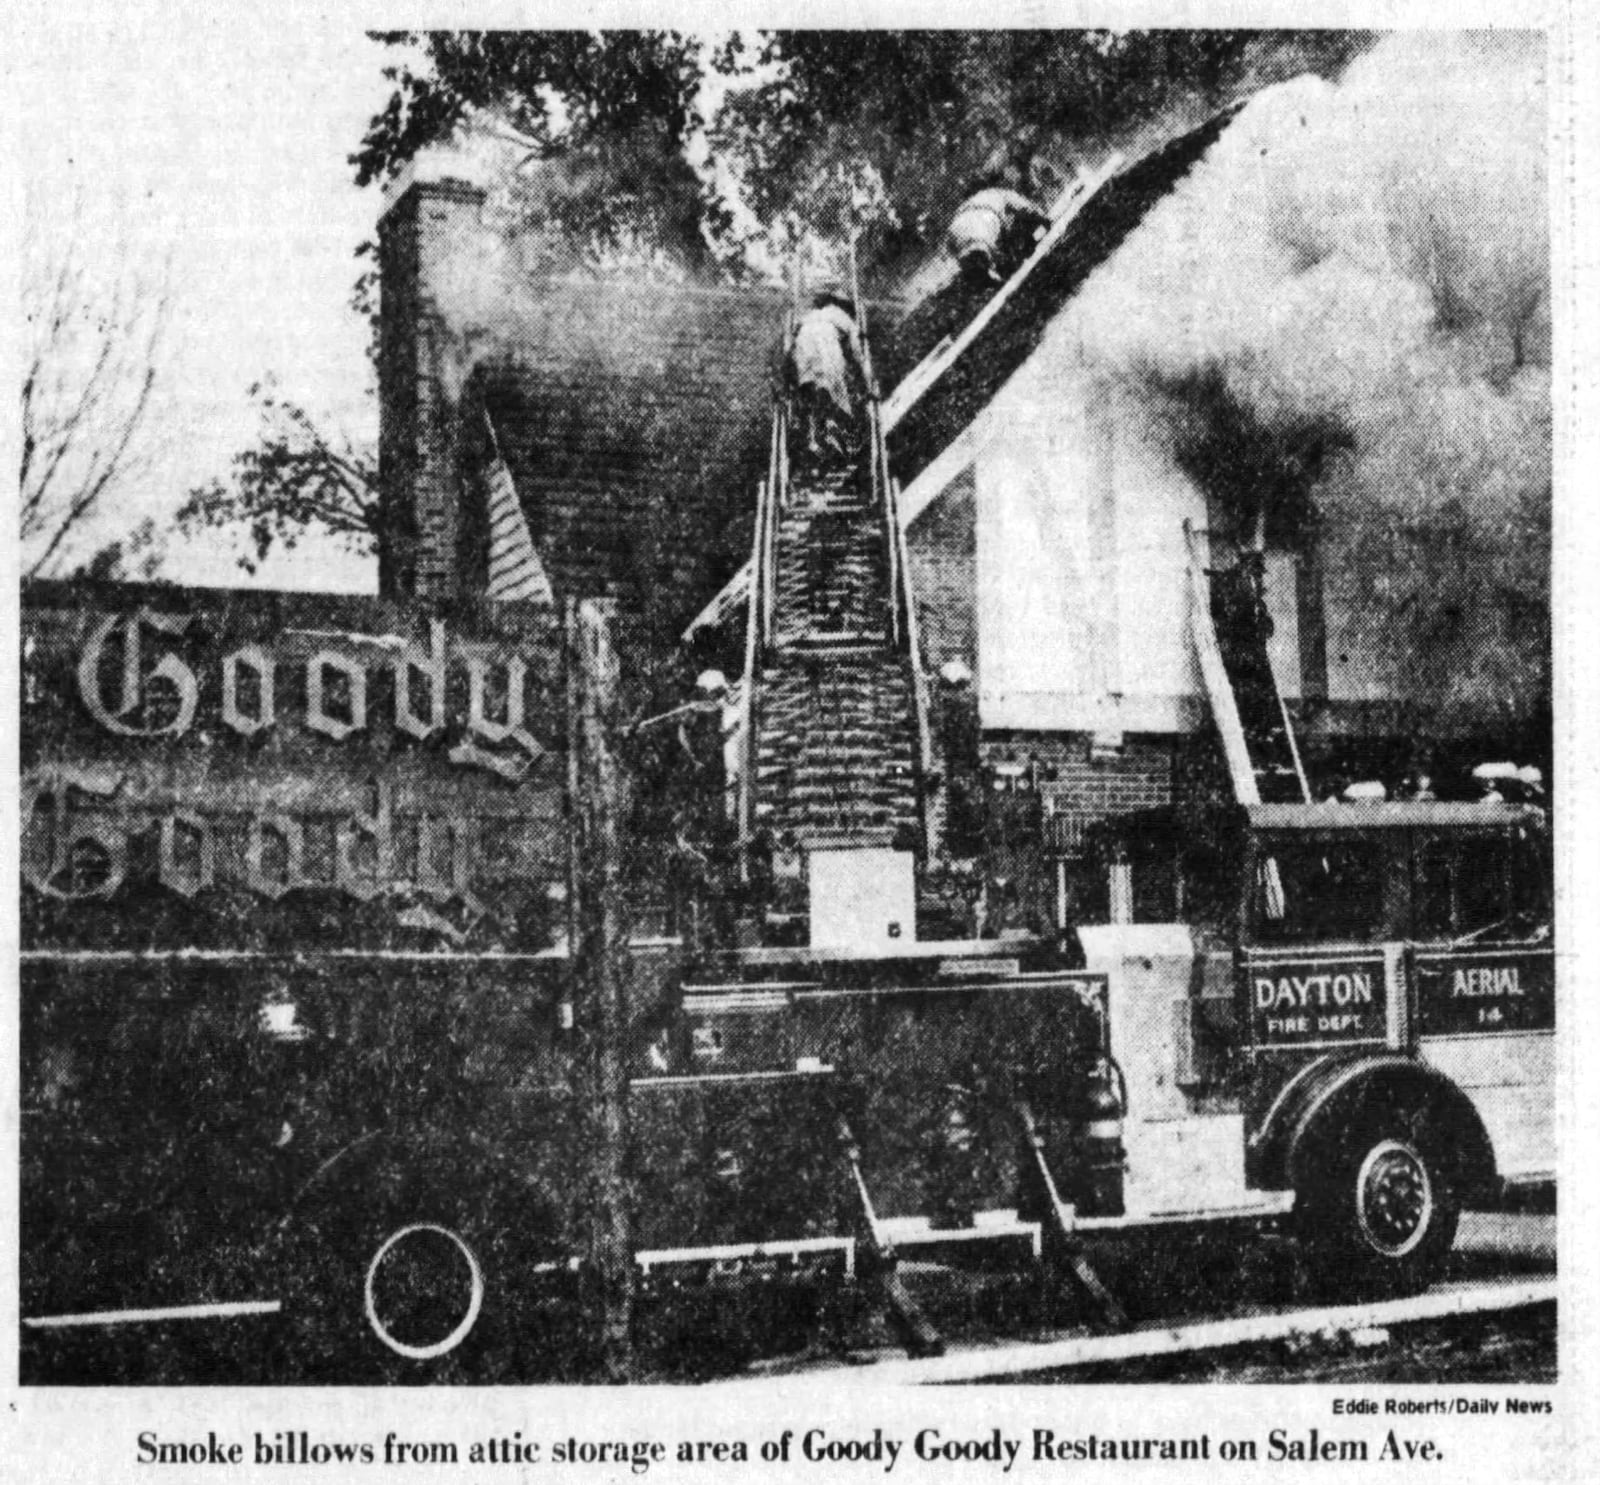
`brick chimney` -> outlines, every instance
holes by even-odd
[[[779,290],[658,282],[647,274],[593,281],[569,274],[541,273],[488,323],[474,323],[470,365],[454,287],[483,264],[492,164],[448,148],[424,155],[392,184],[378,228],[381,301],[378,362],[380,405],[379,473],[383,530],[379,553],[380,593],[444,606],[482,591],[487,580],[487,511],[482,491],[461,478],[484,460],[483,430],[459,405],[466,385],[494,419],[495,436],[557,597],[613,596],[660,634],[675,636],[747,551],[753,492],[766,466],[769,435],[769,361],[786,301]]]
[[[379,477],[384,528],[379,548],[380,593],[447,603],[457,597],[463,569],[461,503],[456,457],[457,409],[461,378],[452,360],[458,353],[432,289],[442,264],[479,231],[486,190],[471,178],[471,165],[454,157],[432,162],[426,155],[399,176],[388,191],[379,224],[380,318],[378,365],[380,406]]]

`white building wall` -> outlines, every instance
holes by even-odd
[[[1269,654],[1280,693],[1288,699],[1299,699],[1304,695],[1297,581],[1298,562],[1294,553],[1273,550],[1267,554],[1266,575],[1266,602],[1275,628],[1268,642]]]
[[[1188,632],[1188,583],[1183,521],[1206,527],[1206,499],[1169,456],[1158,415],[1126,385],[1094,377],[1052,337],[983,415],[989,427],[975,457],[980,713],[985,727],[1054,730],[1188,731],[1203,719],[1203,699]]]

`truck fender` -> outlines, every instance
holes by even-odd
[[[1341,1136],[1360,1107],[1380,1101],[1412,1109],[1426,1108],[1432,1120],[1450,1132],[1450,1178],[1462,1196],[1487,1195],[1496,1190],[1496,1165],[1492,1141],[1468,1094],[1443,1073],[1425,1063],[1395,1053],[1380,1053],[1351,1059],[1329,1059],[1311,1068],[1269,1112],[1267,1120],[1252,1138],[1256,1183],[1264,1187],[1297,1189],[1314,1164]]]
[[[410,1123],[373,1127],[352,1138],[307,1174],[288,1197],[272,1228],[279,1240],[290,1239],[341,1210],[352,1218],[394,1214],[396,1220],[438,1219],[442,1213],[474,1226],[510,1226],[531,1249],[539,1235],[555,1226],[557,1201],[535,1174],[527,1170],[516,1149],[478,1136],[428,1125]]]

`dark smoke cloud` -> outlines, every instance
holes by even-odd
[[[1340,600],[1367,611],[1384,690],[1396,685],[1439,710],[1490,708],[1506,716],[1538,706],[1548,683],[1548,540],[1551,467],[1550,302],[1544,39],[1532,33],[1396,35],[1357,62],[1338,85],[1303,77],[1258,94],[1213,150],[1080,295],[1069,331],[1093,366],[1176,401],[1174,457],[1224,505],[1243,511],[1263,484],[1269,500],[1304,501],[1321,524],[1325,561],[1346,584]]]

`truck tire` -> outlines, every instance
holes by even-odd
[[[1424,1289],[1436,1277],[1454,1241],[1459,1217],[1459,1200],[1450,1176],[1452,1166],[1443,1136],[1423,1118],[1387,1109],[1354,1122],[1341,1136],[1327,1141],[1320,1156],[1309,1163],[1296,1194],[1297,1226],[1311,1256],[1318,1284],[1344,1293],[1406,1294]]]
[[[409,1130],[352,1147],[348,1158],[326,1168],[279,1223],[274,1271],[282,1273],[286,1315],[293,1331],[284,1369],[299,1380],[346,1382],[517,1380],[552,1367],[550,1326],[573,1310],[572,1277],[565,1260],[571,1248],[542,1182],[485,1155],[474,1146]]]
[[[492,1258],[468,1227],[435,1206],[421,1206],[399,1213],[372,1213],[343,1206],[305,1216],[286,1237],[281,1252],[285,1306],[294,1328],[287,1364],[294,1381],[386,1382],[396,1380],[459,1380],[476,1352],[485,1320],[497,1297],[492,1291],[497,1277]]]
[[[484,1270],[473,1247],[457,1229],[434,1221],[409,1222],[394,1229],[374,1247],[364,1275],[362,1296],[365,1319],[372,1334],[395,1355],[413,1361],[432,1361],[451,1353],[468,1338],[480,1318],[485,1292]]]

